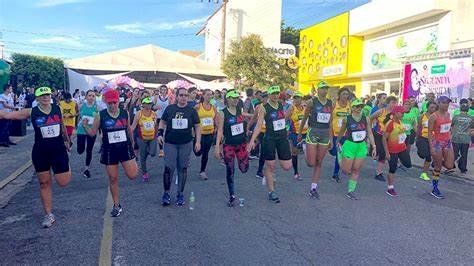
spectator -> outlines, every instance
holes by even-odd
[[[10,84],[6,84],[3,89],[4,89],[3,93],[1,94],[0,95],[0,110],[3,110],[7,112],[12,112],[14,109],[14,102],[11,94],[12,90],[12,86]],[[9,138],[10,132],[10,120],[4,119],[0,119],[0,146],[4,147],[8,147],[11,145],[16,145],[15,143],[11,142]]]
[[[32,105],[35,100],[34,89],[31,87],[27,87],[27,95],[25,97],[25,108],[32,108]]]
[[[474,117],[468,114],[469,108],[469,101],[466,99],[460,99],[460,113],[454,116],[452,120],[452,139],[454,151],[455,161],[457,160],[458,167],[462,174],[465,174],[467,171],[467,164],[468,152],[473,131],[474,127]]]

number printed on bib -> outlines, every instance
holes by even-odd
[[[451,124],[449,123],[444,123],[446,124],[442,124],[440,127],[440,133],[446,133],[450,131]]]
[[[317,116],[317,122],[322,123],[329,123],[329,122],[331,115],[330,113],[318,113]]]
[[[201,125],[204,126],[211,126],[215,123],[214,122],[212,118],[203,118],[201,121]]]
[[[176,119],[172,119],[172,129],[187,129],[188,127],[188,119],[178,118],[174,118]]]
[[[40,127],[43,139],[44,138],[51,138],[58,137],[60,133],[60,127],[61,126],[58,124],[53,125]]]
[[[110,144],[118,143],[123,142],[125,142],[127,139],[125,130],[119,130],[121,131],[108,132],[108,140]]]
[[[285,129],[285,124],[286,126],[285,119],[278,119],[280,120],[273,121],[273,125],[274,131],[278,131],[284,129]]]
[[[398,143],[400,144],[404,143],[407,137],[406,134],[402,133],[403,134],[399,134],[398,139]]]
[[[357,142],[362,141],[366,139],[366,131],[356,131],[352,132],[352,137],[353,141]]]
[[[231,135],[234,136],[239,135],[243,133],[244,133],[243,123],[238,123],[240,124],[232,125],[231,128]]]
[[[83,116],[82,119],[87,119],[87,123],[88,125],[92,125],[94,121],[94,117],[90,116]]]
[[[423,127],[428,128],[428,120],[427,120],[422,123]]]
[[[155,126],[155,122],[153,121],[145,121],[144,123],[143,121],[143,126],[146,131],[150,131],[154,130]]]

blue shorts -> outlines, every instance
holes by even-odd
[[[297,136],[299,135],[296,133],[290,132],[289,135],[289,140],[292,146],[293,147],[297,147],[298,143]],[[302,134],[302,140],[305,140],[306,138],[306,134]]]

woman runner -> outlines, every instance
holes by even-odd
[[[146,161],[149,154],[152,158],[156,155],[157,149],[157,143],[156,139],[157,135],[158,127],[156,115],[151,109],[152,101],[150,97],[142,98],[142,108],[135,116],[133,123],[130,127],[133,133],[137,127],[138,133],[137,139],[140,155],[140,164],[142,173],[142,177],[144,182],[149,182],[149,174],[147,168]]]
[[[367,155],[367,149],[366,140],[369,139],[372,150],[372,157],[376,157],[376,148],[368,118],[361,113],[362,109],[365,105],[362,101],[356,99],[351,102],[352,112],[349,116],[344,118],[339,133],[336,143],[341,150],[341,144],[339,141],[344,134],[346,136],[346,140],[342,145],[342,170],[344,174],[350,175],[348,182],[348,190],[347,197],[354,200],[358,199],[355,193],[355,191],[360,173],[360,169]]]
[[[227,103],[227,107],[220,112],[218,118],[218,127],[215,151],[215,156],[219,161],[221,158],[221,152],[223,153],[224,161],[226,165],[226,178],[229,195],[228,206],[233,207],[235,202],[234,175],[234,159],[236,157],[239,169],[243,173],[247,173],[249,166],[249,157],[246,148],[246,121],[242,113],[242,110],[237,108],[238,101],[240,96],[235,90],[231,90],[226,95]]]
[[[68,92],[63,93],[64,100],[61,100],[59,105],[61,109],[61,112],[63,116],[63,121],[66,128],[68,137],[71,138],[73,134],[76,127],[76,118],[79,111],[78,108],[78,104],[72,100],[72,95]]]
[[[415,129],[417,128],[418,112],[414,109],[419,110],[416,108],[412,108],[412,102],[411,100],[407,100],[403,103],[403,107],[407,110],[403,115],[402,119],[402,123],[405,128],[407,131],[407,137],[406,142],[408,151],[410,151],[411,147],[414,143],[415,142],[416,134]]]
[[[78,154],[82,154],[86,150],[86,155],[84,175],[87,179],[91,177],[89,169],[90,164],[92,160],[92,151],[96,140],[96,136],[89,136],[83,126],[82,120],[86,118],[88,122],[88,126],[92,126],[95,118],[98,113],[98,108],[96,104],[96,98],[94,90],[88,90],[86,94],[86,98],[85,102],[81,107],[79,113],[79,122],[77,126],[77,150]]]
[[[317,96],[309,103],[305,110],[304,116],[302,120],[298,137],[298,141],[302,139],[302,132],[304,124],[308,121],[309,127],[306,138],[306,160],[308,165],[313,168],[311,188],[309,194],[310,197],[319,199],[319,195],[317,191],[318,182],[321,174],[322,162],[329,148],[332,148],[332,112],[333,106],[332,101],[326,98],[329,86],[325,81],[318,82]]]
[[[256,178],[260,178],[260,179],[264,180],[263,170],[265,163],[265,158],[264,160],[262,145],[263,141],[263,137],[266,131],[265,119],[263,122],[260,128],[260,132],[257,138],[257,141],[255,150],[259,150],[259,158],[257,171],[256,176]],[[255,105],[255,112],[253,116],[250,120],[247,126],[247,130],[248,134],[252,134],[255,129],[256,124],[258,117],[258,113],[259,113],[258,109],[263,107],[268,101],[268,96],[267,92],[263,92],[260,94],[261,100],[261,101]]]
[[[300,148],[298,146],[298,142],[297,138],[301,121],[304,116],[304,108],[302,105],[302,101],[303,95],[299,92],[295,92],[293,99],[293,105],[290,106],[286,114],[286,119],[290,121],[289,133],[289,137],[292,154],[292,162],[294,173],[294,178],[300,181],[302,180],[299,173],[298,168],[298,156],[300,152]],[[302,133],[304,138],[306,137],[307,129],[307,124],[305,124]]]
[[[137,174],[137,164],[135,160],[135,155],[133,149],[134,140],[133,139],[133,132],[130,126],[128,112],[119,107],[119,91],[110,89],[103,94],[103,100],[107,105],[107,109],[101,111],[94,119],[92,126],[89,125],[88,119],[82,119],[83,127],[90,136],[95,136],[99,128],[102,130],[102,149],[100,161],[105,166],[109,179],[109,187],[114,204],[111,213],[112,218],[120,216],[123,210],[119,200],[119,185],[118,181],[119,173],[119,169],[118,164],[121,163],[127,177],[132,180],[136,178]]]
[[[161,85],[159,89],[159,95],[154,97],[154,104],[153,108],[156,112],[157,120],[157,124],[158,126],[162,116],[162,115],[167,106],[170,104],[170,99],[168,95],[168,87],[165,85]],[[163,147],[160,143],[159,147],[160,149],[159,153],[159,157],[163,157],[164,155]]]
[[[35,90],[35,95],[38,105],[32,108],[26,108],[19,111],[15,111],[7,113],[0,110],[0,119],[19,120],[24,120],[30,118],[35,132],[35,142],[32,151],[32,162],[39,180],[40,186],[40,195],[44,210],[46,214],[41,225],[45,228],[50,228],[56,220],[52,210],[52,191],[51,187],[52,183],[51,169],[54,174],[54,177],[59,186],[64,187],[70,182],[71,176],[68,153],[67,152],[70,148],[70,140],[67,134],[62,115],[59,106],[51,103],[51,96],[52,92],[49,87],[40,87]]]
[[[428,122],[429,118],[433,113],[437,111],[438,105],[434,102],[427,102],[427,112],[420,115],[418,121],[418,134],[416,140],[417,153],[420,158],[424,160],[423,168],[423,172],[420,174],[420,178],[426,181],[430,181],[428,174],[429,168],[432,160],[428,138]]]
[[[250,152],[254,148],[256,140],[260,132],[261,126],[264,120],[267,128],[263,138],[262,149],[262,154],[265,160],[265,170],[264,175],[269,193],[268,194],[268,199],[273,202],[277,203],[281,202],[274,190],[274,185],[273,174],[275,170],[276,159],[275,152],[278,153],[278,157],[281,167],[286,171],[291,168],[291,153],[287,137],[285,117],[282,104],[278,100],[280,92],[280,88],[277,86],[273,86],[267,89],[267,92],[269,96],[268,102],[259,109],[258,114],[258,120],[250,141],[247,146],[247,152]]]

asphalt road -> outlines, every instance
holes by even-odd
[[[267,201],[266,189],[255,176],[257,161],[252,161],[248,174],[236,173],[236,196],[245,198],[245,207],[226,207],[227,191],[224,166],[214,159],[210,160],[208,168],[209,181],[203,181],[198,178],[199,160],[193,156],[186,192],[187,197],[192,190],[196,196],[195,210],[174,205],[165,208],[161,206],[163,161],[157,157],[149,159],[151,182],[143,183],[140,178],[130,181],[122,174],[120,178],[121,200],[124,211],[120,217],[111,219],[107,208],[108,182],[102,165],[98,163],[99,155],[95,152],[91,171],[94,178],[87,180],[81,175],[84,156],[79,157],[74,151],[70,159],[74,177],[67,188],[54,187],[53,201],[57,222],[51,229],[40,228],[43,212],[39,198],[39,185],[31,170],[23,173],[19,178],[33,180],[18,191],[0,212],[0,264],[137,264],[203,264],[237,264],[241,265],[258,264],[331,264],[346,265],[415,264],[474,265],[474,184],[450,178],[441,178],[440,187],[447,199],[438,200],[429,195],[430,184],[417,178],[419,169],[399,173],[395,182],[399,198],[391,198],[385,194],[386,184],[373,179],[374,165],[370,159],[364,165],[357,191],[361,199],[353,202],[345,197],[347,180],[337,184],[330,179],[334,159],[328,156],[324,162],[323,177],[319,185],[320,200],[310,199],[307,195],[310,184],[310,169],[305,166],[301,156],[300,165],[303,181],[293,181],[292,172],[277,171],[277,189],[282,203],[276,204]]]

